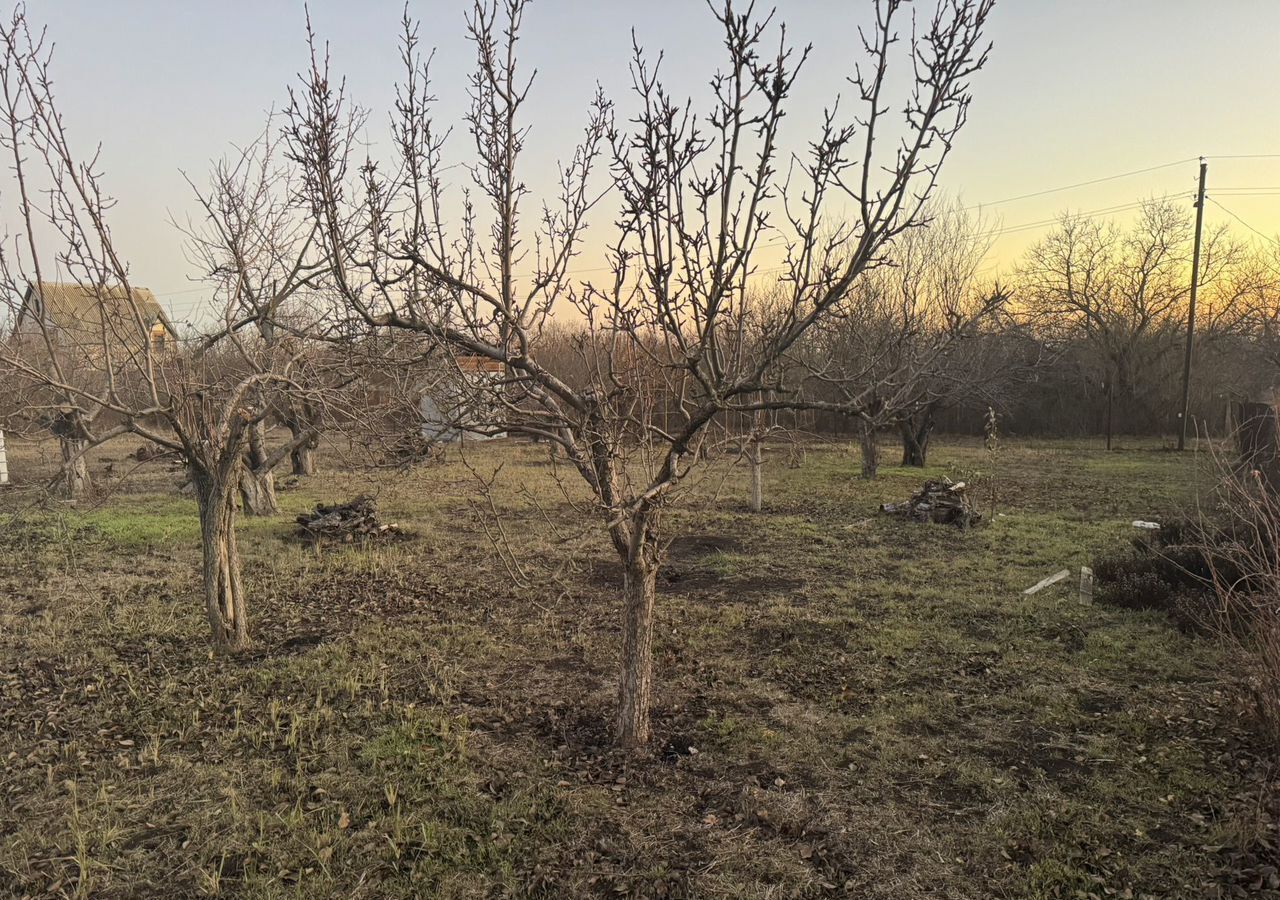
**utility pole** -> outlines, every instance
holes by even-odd
[[[1199,270],[1200,253],[1207,170],[1207,163],[1202,156],[1200,161],[1198,193],[1197,198],[1192,272],[1184,362],[1182,407],[1179,424],[1178,451],[1185,450],[1189,414],[1190,380],[1191,376]]]

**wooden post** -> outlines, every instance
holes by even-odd
[[[1094,587],[1094,574],[1092,568],[1085,566],[1081,566],[1080,571],[1079,594],[1079,599],[1081,603],[1092,603]]]
[[[752,512],[760,512],[762,508],[762,450],[760,437],[756,435],[751,439],[750,454],[750,508]]]
[[[1106,430],[1106,450],[1110,451],[1112,448],[1112,423],[1114,383],[1114,378],[1108,380],[1106,391],[1107,398],[1105,432]]]
[[[0,429],[0,485],[8,485],[9,479],[7,464],[7,455],[4,437],[4,432]]]

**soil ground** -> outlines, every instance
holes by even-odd
[[[196,508],[163,460],[136,465],[126,442],[104,448],[91,459],[103,497],[74,507],[38,501],[54,448],[10,440],[10,468],[20,483],[0,495],[0,895],[42,897],[733,897],[1009,898],[1277,896],[1274,761],[1250,734],[1231,663],[1210,640],[1182,632],[1164,616],[1081,603],[1073,579],[1028,597],[1023,588],[1131,540],[1133,519],[1156,519],[1187,507],[1208,474],[1199,457],[1145,449],[1110,452],[1074,443],[1010,443],[993,462],[978,445],[940,441],[928,470],[884,469],[876,482],[859,480],[856,450],[818,445],[793,469],[781,448],[768,453],[764,513],[747,512],[745,472],[718,468],[664,522],[675,542],[659,593],[654,748],[642,755],[615,753],[609,741],[619,630],[618,569],[572,475],[549,464],[545,448],[500,443],[467,452],[470,464],[485,475],[501,465],[493,493],[506,541],[490,542],[495,520],[458,456],[403,472],[347,470],[333,447],[321,474],[282,491],[283,516],[239,522],[255,648],[237,656],[210,653],[199,593]],[[291,536],[293,514],[364,493],[375,495],[383,518],[413,532],[414,539],[380,546],[308,549]],[[972,531],[911,523],[876,511],[939,474],[972,482],[986,512],[994,474],[998,515]]]

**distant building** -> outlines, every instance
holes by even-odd
[[[172,348],[178,334],[150,289],[135,287],[128,293],[121,287],[102,287],[75,283],[39,282],[28,284],[15,324],[15,335],[39,335],[42,323],[55,342],[87,352],[106,347],[114,350],[139,351],[139,317],[154,353]]]
[[[504,369],[502,363],[482,356],[457,356],[454,360],[456,371],[448,373],[442,380],[431,388],[423,390],[418,401],[422,438],[448,443],[460,441],[465,436],[475,440],[487,440],[505,437],[505,433],[486,434],[470,430],[469,426],[480,426],[496,417],[496,412],[485,408],[493,402],[491,395],[492,386],[503,377]]]

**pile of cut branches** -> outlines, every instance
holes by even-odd
[[[384,524],[379,521],[376,503],[372,498],[363,496],[342,504],[318,504],[313,512],[299,515],[296,519],[298,526],[296,535],[309,543],[360,543],[376,540],[404,539],[409,536],[396,523]]]
[[[952,482],[947,478],[926,481],[920,490],[904,503],[885,503],[880,506],[881,512],[903,515],[915,521],[955,525],[965,529],[981,520],[981,514],[972,504],[967,494],[965,482]]]

